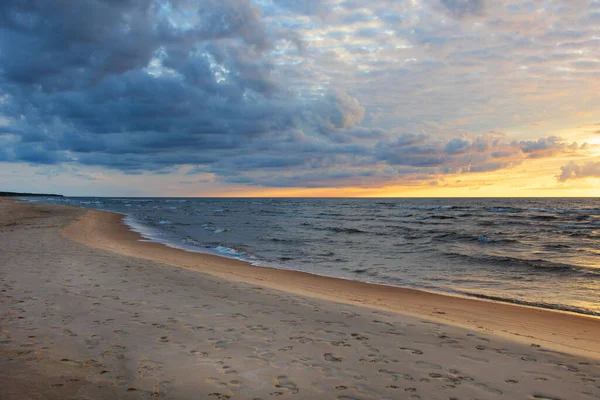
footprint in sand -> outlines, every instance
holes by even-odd
[[[61,359],[61,363],[62,362],[66,364],[72,366],[77,367],[81,366],[82,363],[77,361],[71,360],[64,358],[66,359]]]
[[[210,393],[208,396],[213,399],[220,400],[225,400],[230,399],[231,396],[216,392],[217,393]]]
[[[398,349],[409,352],[414,355],[422,355],[423,353],[424,352],[418,349],[415,349],[403,347],[401,347]]]
[[[364,341],[368,340],[368,338],[367,336],[356,333],[352,333],[351,335],[355,340]]]
[[[397,381],[401,376],[404,380],[409,381],[414,381],[413,377],[407,374],[381,369],[378,372],[381,374],[389,376],[393,381]]]
[[[216,386],[221,387],[226,387],[228,386],[227,383],[220,381],[218,378],[212,377],[206,379],[207,382]]]
[[[459,354],[459,356],[468,360],[476,362],[489,363],[489,360],[486,359],[463,354]]]
[[[414,364],[421,366],[420,367],[436,369],[437,370],[441,370],[442,368],[442,366],[437,364],[430,363],[423,361],[418,361]]]
[[[503,393],[502,391],[491,387],[483,383],[474,383],[473,385],[492,394],[498,395],[502,395]]]
[[[337,341],[332,341],[328,343],[332,346],[341,347],[351,347],[351,345],[342,340],[335,340]]]
[[[384,364],[388,364],[389,362],[385,357],[376,355],[374,354],[369,354],[368,357],[370,358],[360,358],[359,361],[364,362],[375,363]]]
[[[276,378],[277,382],[278,383],[274,386],[277,388],[282,388],[286,389],[291,393],[298,393],[299,390],[294,382],[290,380],[287,376],[280,376]]]
[[[156,378],[161,375],[161,371],[163,367],[163,364],[155,361],[149,360],[140,360],[138,368],[138,374],[145,378]]]
[[[325,360],[331,362],[340,362],[344,359],[341,357],[336,357],[334,356],[330,353],[325,353],[323,357],[324,359]]]

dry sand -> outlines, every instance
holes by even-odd
[[[600,319],[550,311],[312,276],[307,274],[253,267],[242,262],[198,254],[192,254],[137,240],[139,236],[124,229],[118,216],[68,207],[18,204],[0,199],[0,399],[346,399],[600,399]]]

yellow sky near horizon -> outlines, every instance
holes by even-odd
[[[558,182],[556,177],[559,166],[554,160],[551,167],[548,162],[539,162],[535,160],[516,167],[489,173],[477,173],[446,175],[438,185],[393,185],[371,188],[352,187],[332,188],[262,188],[240,187],[220,191],[210,195],[226,197],[600,197],[600,178],[587,178],[564,182]],[[206,192],[190,194],[192,196],[207,196]]]

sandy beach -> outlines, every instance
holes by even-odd
[[[0,199],[0,399],[318,399],[600,399],[600,318],[317,276],[298,272],[255,267],[240,261],[179,250],[141,240],[123,224],[121,215],[62,206],[22,204]]]

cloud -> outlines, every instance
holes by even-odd
[[[275,4],[285,9],[291,10],[299,14],[309,15],[313,15],[321,17],[324,17],[328,15],[330,11],[329,0],[274,0]]]
[[[600,178],[600,161],[595,162],[591,162],[577,163],[572,161],[566,165],[561,167],[561,174],[557,178],[559,182],[565,182],[568,180],[580,179],[593,177],[594,178]]]
[[[470,137],[458,137],[446,141],[423,135],[408,134],[400,137],[395,142],[383,141],[377,144],[376,157],[380,160],[392,165],[427,168],[439,174],[446,173],[459,173],[491,171],[514,166],[522,163],[528,158],[534,158],[551,157],[556,155],[574,153],[583,148],[576,143],[568,143],[557,137],[542,138],[535,141],[506,141],[504,137],[496,134],[487,134]]]
[[[598,41],[593,24],[598,5],[581,0],[502,3],[471,0],[438,0],[427,2],[403,2],[387,0],[313,1],[279,0],[255,2],[248,0],[105,0],[48,2],[8,0],[0,2],[0,129],[0,161],[38,165],[67,165],[123,171],[127,174],[171,174],[183,165],[199,174],[211,174],[211,181],[273,186],[373,185],[401,181],[428,182],[442,174],[490,171],[513,166],[528,160],[580,152],[581,146],[526,126],[547,126],[576,112],[597,115],[600,101],[593,91],[598,62]],[[500,131],[520,134],[501,136]]]
[[[562,138],[555,136],[545,138],[541,138],[537,140],[529,141],[521,141],[517,144],[529,158],[551,157],[557,154],[575,152],[579,150],[583,150],[588,146],[585,143],[581,145],[575,142],[570,143],[565,142]]]
[[[485,7],[484,0],[440,0],[441,4],[455,17],[460,18],[471,15],[476,15],[474,16],[482,15]]]
[[[326,128],[339,129],[347,129],[352,128],[363,120],[365,115],[365,108],[361,105],[357,99],[341,91],[337,90],[327,94],[324,102],[319,102],[317,112],[318,118]]]
[[[203,1],[200,6],[184,0],[165,2],[157,0],[85,1],[68,0],[53,4],[45,2],[24,2],[17,0],[5,0],[0,7],[0,19],[2,23],[0,44],[3,54],[2,67],[3,75],[10,81],[22,84],[39,85],[46,91],[65,90],[84,87],[96,84],[106,77],[146,67],[159,50],[171,56],[171,60],[194,49],[197,44],[209,40],[239,39],[252,48],[261,51],[271,46],[271,41],[260,18],[260,11],[247,0]],[[165,12],[165,7],[170,7],[170,13]]]

